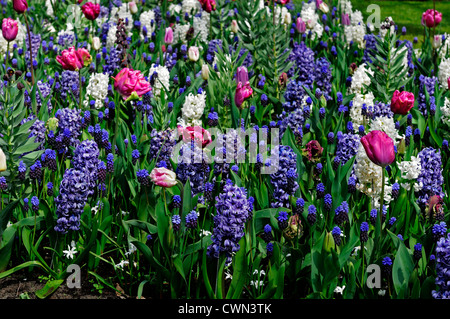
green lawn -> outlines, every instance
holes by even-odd
[[[407,29],[407,35],[402,38],[412,41],[415,36],[419,37],[423,35],[423,29],[421,22],[422,13],[429,9],[433,9],[433,1],[391,1],[369,0],[352,0],[353,10],[360,10],[366,18],[372,12],[366,12],[368,5],[373,4],[379,4],[381,11],[381,19],[391,16],[394,19],[400,30],[404,25]],[[437,32],[440,34],[445,32],[450,33],[450,1],[436,1],[436,10],[440,11],[443,15],[442,21],[438,27]],[[301,4],[302,0],[294,0],[294,4]],[[332,2],[329,0],[324,0],[328,3]]]

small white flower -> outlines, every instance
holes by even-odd
[[[379,297],[380,296],[384,296],[386,292],[386,290],[382,289],[381,288],[378,292]]]
[[[334,291],[334,292],[342,295],[345,288],[345,285],[341,287],[337,286]]]
[[[63,252],[66,258],[69,259],[73,259],[75,254],[77,253],[75,245],[72,246],[72,248],[69,244],[68,246],[68,250],[64,250]]]
[[[129,261],[127,260],[122,260],[121,262],[115,265],[115,268],[119,268],[123,269],[125,265],[128,265],[129,263]]]
[[[95,206],[91,208],[91,214],[92,212],[95,216],[98,212],[99,208],[98,206]]]

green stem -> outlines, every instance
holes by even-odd
[[[29,46],[30,56],[30,64],[31,76],[32,84],[34,87],[35,81],[34,73],[33,62],[32,47],[31,38],[31,34],[27,17],[26,13],[24,11],[24,16],[27,30]]]
[[[382,233],[382,217],[384,200],[384,196],[385,180],[385,167],[381,167],[382,171],[382,186],[380,200],[380,210],[378,218],[379,220],[379,237],[378,242],[379,246],[381,243]],[[381,248],[380,246],[378,247]]]

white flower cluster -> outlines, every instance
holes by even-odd
[[[450,58],[443,58],[440,63],[439,65],[438,78],[441,88],[446,88],[448,87],[448,83],[447,81],[450,76]]]
[[[316,11],[316,6],[315,1],[310,2],[312,3],[304,3],[301,10],[301,17],[312,34],[312,40],[315,40],[317,38],[321,39],[323,32],[323,27],[320,22],[320,18]]]
[[[208,42],[209,29],[210,21],[210,14],[205,11],[201,12],[201,17],[195,16],[193,19],[194,37],[198,36],[198,40],[202,42]]]
[[[153,10],[149,10],[142,12],[140,15],[139,20],[141,24],[141,39],[144,39],[144,36],[142,32],[144,25],[147,30],[147,34],[150,35],[155,31],[156,27],[155,14]]]
[[[175,14],[179,15],[182,9],[182,8],[181,4],[175,4],[171,3],[168,8],[168,10],[172,15]]]
[[[393,22],[393,21],[392,17],[388,16],[380,25],[380,31],[379,33],[381,37],[385,37],[389,29],[390,34],[396,33],[395,32],[395,25]]]
[[[413,156],[411,156],[411,160],[409,161],[398,162],[397,165],[401,172],[401,176],[403,180],[408,180],[408,182],[400,183],[401,186],[407,190],[409,190],[411,185],[411,181],[412,181],[416,180],[419,176],[422,168],[420,158]],[[419,191],[422,187],[422,185],[417,184],[419,183],[414,183],[414,187],[415,191]]]
[[[364,104],[368,107],[374,105],[374,100],[375,98],[373,93],[371,92],[366,93],[368,94],[357,93],[353,99],[353,104],[351,108],[350,109],[349,113],[352,123],[353,123],[355,132],[358,132],[359,128],[360,125],[364,125],[367,123],[368,119],[367,117],[365,120],[362,114],[362,107]]]
[[[349,45],[351,41],[358,44],[359,49],[365,49],[365,42],[364,38],[366,34],[366,26],[363,19],[362,13],[358,10],[357,10],[348,15],[352,24],[344,26],[344,31],[347,44]]]
[[[394,142],[395,146],[396,144],[397,146],[404,137],[403,135],[400,135],[395,127],[395,123],[393,118],[392,117],[390,118],[386,116],[379,116],[377,117],[371,121],[370,125],[370,129],[369,131],[377,130],[385,132]]]
[[[153,95],[158,98],[161,94],[161,92],[164,92],[164,87],[168,92],[170,89],[170,73],[166,66],[152,64],[152,65],[149,72],[149,76],[151,76],[155,71],[157,74],[157,76],[154,82],[152,89]]]
[[[184,44],[188,43],[187,42],[186,36],[190,26],[189,24],[177,24],[174,29],[173,34],[174,43],[179,41],[183,43]]]
[[[197,0],[183,0],[182,3],[182,11],[183,13],[187,13],[190,15],[194,15],[198,13],[201,9],[201,5],[199,1]]]
[[[282,6],[283,7],[277,6],[275,8],[275,23],[276,25],[283,24],[290,25],[292,19],[289,11],[286,7]],[[269,7],[267,7],[267,11],[269,12]]]
[[[367,86],[371,84],[371,79],[367,73],[368,73],[373,76],[374,72],[373,70],[372,70],[364,64],[360,64],[362,65],[358,66],[354,73],[352,77],[352,82],[350,87],[348,90],[349,94],[356,93],[361,93],[361,91],[365,91],[365,85]]]
[[[450,125],[450,100],[446,97],[445,96],[444,103],[440,108],[441,112],[441,119],[443,122],[443,123],[448,125],[449,127]]]
[[[441,59],[441,60],[449,56],[450,54],[450,38],[449,40],[450,34],[444,33],[443,35],[444,39],[442,42],[441,47],[439,51],[439,59]]]
[[[103,105],[103,103],[107,96],[108,90],[109,78],[107,74],[100,73],[96,73],[91,75],[88,86],[87,85],[85,99],[83,103],[87,108],[89,105],[89,100],[95,100],[95,108],[100,109]]]
[[[117,24],[119,19],[121,19],[124,21],[124,25],[127,32],[131,32],[133,25],[134,22],[133,17],[129,9],[129,5],[128,3],[124,3],[119,7],[115,7],[115,6],[111,9],[111,13],[110,15],[112,19],[112,21],[116,23]]]
[[[339,0],[338,3],[337,7],[340,9],[340,12],[351,15],[353,11],[352,10],[352,5],[351,1],[347,0]]]
[[[201,92],[203,93],[195,95],[191,93],[187,95],[185,101],[181,110],[182,116],[181,118],[178,118],[178,124],[184,127],[189,126],[201,126],[201,118],[203,114],[204,110],[206,106],[206,92]]]

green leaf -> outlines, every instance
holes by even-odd
[[[47,282],[44,287],[36,291],[36,296],[41,299],[45,299],[46,298],[56,291],[59,287],[64,281],[63,279],[57,279],[59,280],[55,280],[47,281]]]
[[[403,242],[400,242],[394,261],[392,269],[392,276],[394,287],[396,292],[400,297],[405,296],[409,280],[411,274],[414,269],[414,263],[410,254]]]

